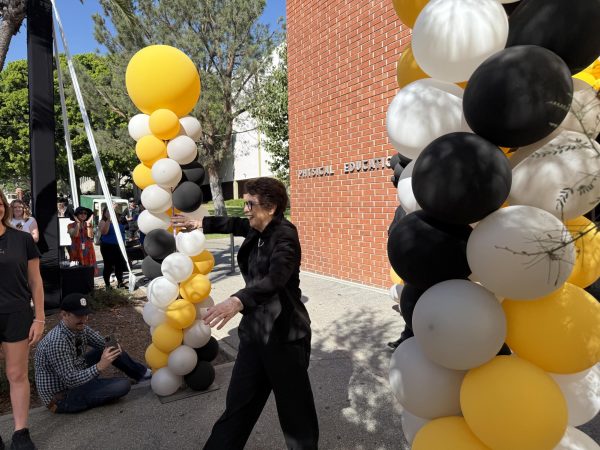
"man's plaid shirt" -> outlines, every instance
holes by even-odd
[[[85,360],[85,354],[88,346],[101,350],[105,349],[105,340],[101,335],[86,325],[82,332],[74,332],[68,329],[62,321],[39,342],[34,360],[35,366],[35,379],[38,392],[44,404],[48,405],[55,394],[84,384],[100,375],[96,365],[88,367]]]

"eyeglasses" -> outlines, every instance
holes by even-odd
[[[256,202],[253,201],[249,200],[251,201],[246,201],[244,202],[244,206],[246,209],[247,207],[249,211],[252,211],[253,207],[256,206],[260,206],[263,204]]]

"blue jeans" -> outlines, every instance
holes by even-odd
[[[56,396],[56,413],[75,413],[99,406],[116,400],[126,395],[131,390],[131,384],[127,378],[96,378],[86,383],[69,390],[64,391]],[[139,380],[145,375],[147,368],[143,365],[133,360],[127,353],[123,352],[112,364],[134,380]],[[85,354],[86,361],[89,366],[95,364],[100,360],[102,351],[95,349]]]

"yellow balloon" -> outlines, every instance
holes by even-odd
[[[152,135],[147,135],[139,139],[136,145],[136,155],[144,165],[151,167],[154,162],[160,159],[167,157],[167,147],[164,141]]]
[[[576,78],[582,81],[583,81],[593,87],[596,81],[596,78],[591,74],[588,72],[584,71],[577,74],[573,75],[573,78]]]
[[[198,255],[191,257],[194,264],[194,273],[206,275],[211,272],[215,264],[215,260],[213,254],[207,250],[205,250]]]
[[[393,0],[393,5],[397,15],[404,24],[409,27],[413,28],[418,15],[428,2],[428,0]]]
[[[158,109],[150,115],[149,124],[150,129],[154,136],[160,139],[169,140],[177,136],[180,129],[180,124],[177,116],[173,111],[166,109]]]
[[[468,372],[461,387],[460,396],[461,408],[468,427],[486,445],[495,450],[551,450],[559,443],[567,427],[567,407],[566,402],[556,382],[540,368],[518,357],[514,356],[497,356],[491,361]]]
[[[393,284],[404,284],[404,283],[403,279],[399,277],[396,273],[393,268],[390,268],[390,277]]]
[[[180,284],[180,293],[182,297],[192,303],[198,303],[205,299],[210,294],[211,288],[211,284],[209,279],[206,275],[200,274],[193,274],[192,276]]]
[[[505,299],[502,304],[507,320],[507,331],[506,342],[520,357],[529,361],[548,372],[566,374],[576,373],[590,368],[600,361],[600,305],[593,296],[581,288],[566,282],[562,287],[547,296],[532,300],[520,301]]]
[[[165,353],[169,353],[179,346],[183,340],[183,331],[180,329],[175,329],[166,323],[157,326],[152,335],[152,342],[157,349]]]
[[[154,344],[150,344],[147,348],[145,354],[145,359],[149,367],[154,371],[167,366],[168,362],[168,354],[158,349]]]
[[[464,90],[464,88],[465,90],[468,83],[468,81],[464,81],[456,83],[456,84]]]
[[[152,184],[156,184],[152,177],[152,173],[150,168],[142,163],[136,166],[133,171],[132,175],[134,183],[141,189],[144,189]]]
[[[431,421],[427,423],[417,432],[412,445],[412,450],[446,450],[450,449],[471,450],[491,450],[477,438],[469,428],[463,417],[442,417]]]
[[[567,282],[583,288],[588,287],[600,277],[600,231],[594,223],[582,216],[566,222],[567,229],[571,232],[575,240],[576,254],[576,261],[572,272]]]
[[[151,114],[158,109],[169,109],[181,118],[190,112],[198,101],[201,89],[198,71],[190,58],[181,51],[173,47],[164,45],[151,45],[140,50],[131,58],[126,71],[126,85],[129,96],[138,109],[147,114]]]
[[[418,65],[413,56],[412,48],[409,44],[405,49],[397,63],[397,82],[399,87],[401,88],[419,79],[430,78]]]
[[[174,328],[181,329],[186,328],[192,324],[196,318],[196,310],[193,304],[187,300],[183,299],[179,299],[171,303],[166,310],[166,322]]]

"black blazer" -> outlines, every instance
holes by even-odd
[[[238,333],[241,340],[266,344],[270,341],[287,342],[300,339],[310,334],[310,321],[308,313],[301,299],[301,295],[299,275],[301,259],[301,248],[296,227],[282,216],[277,216],[268,225],[262,233],[250,227],[248,219],[243,218],[207,217],[203,219],[203,233],[231,233],[245,238],[238,252],[237,259],[240,270],[246,283],[246,287],[231,295],[239,298],[244,306],[242,311],[243,317],[239,326]]]

